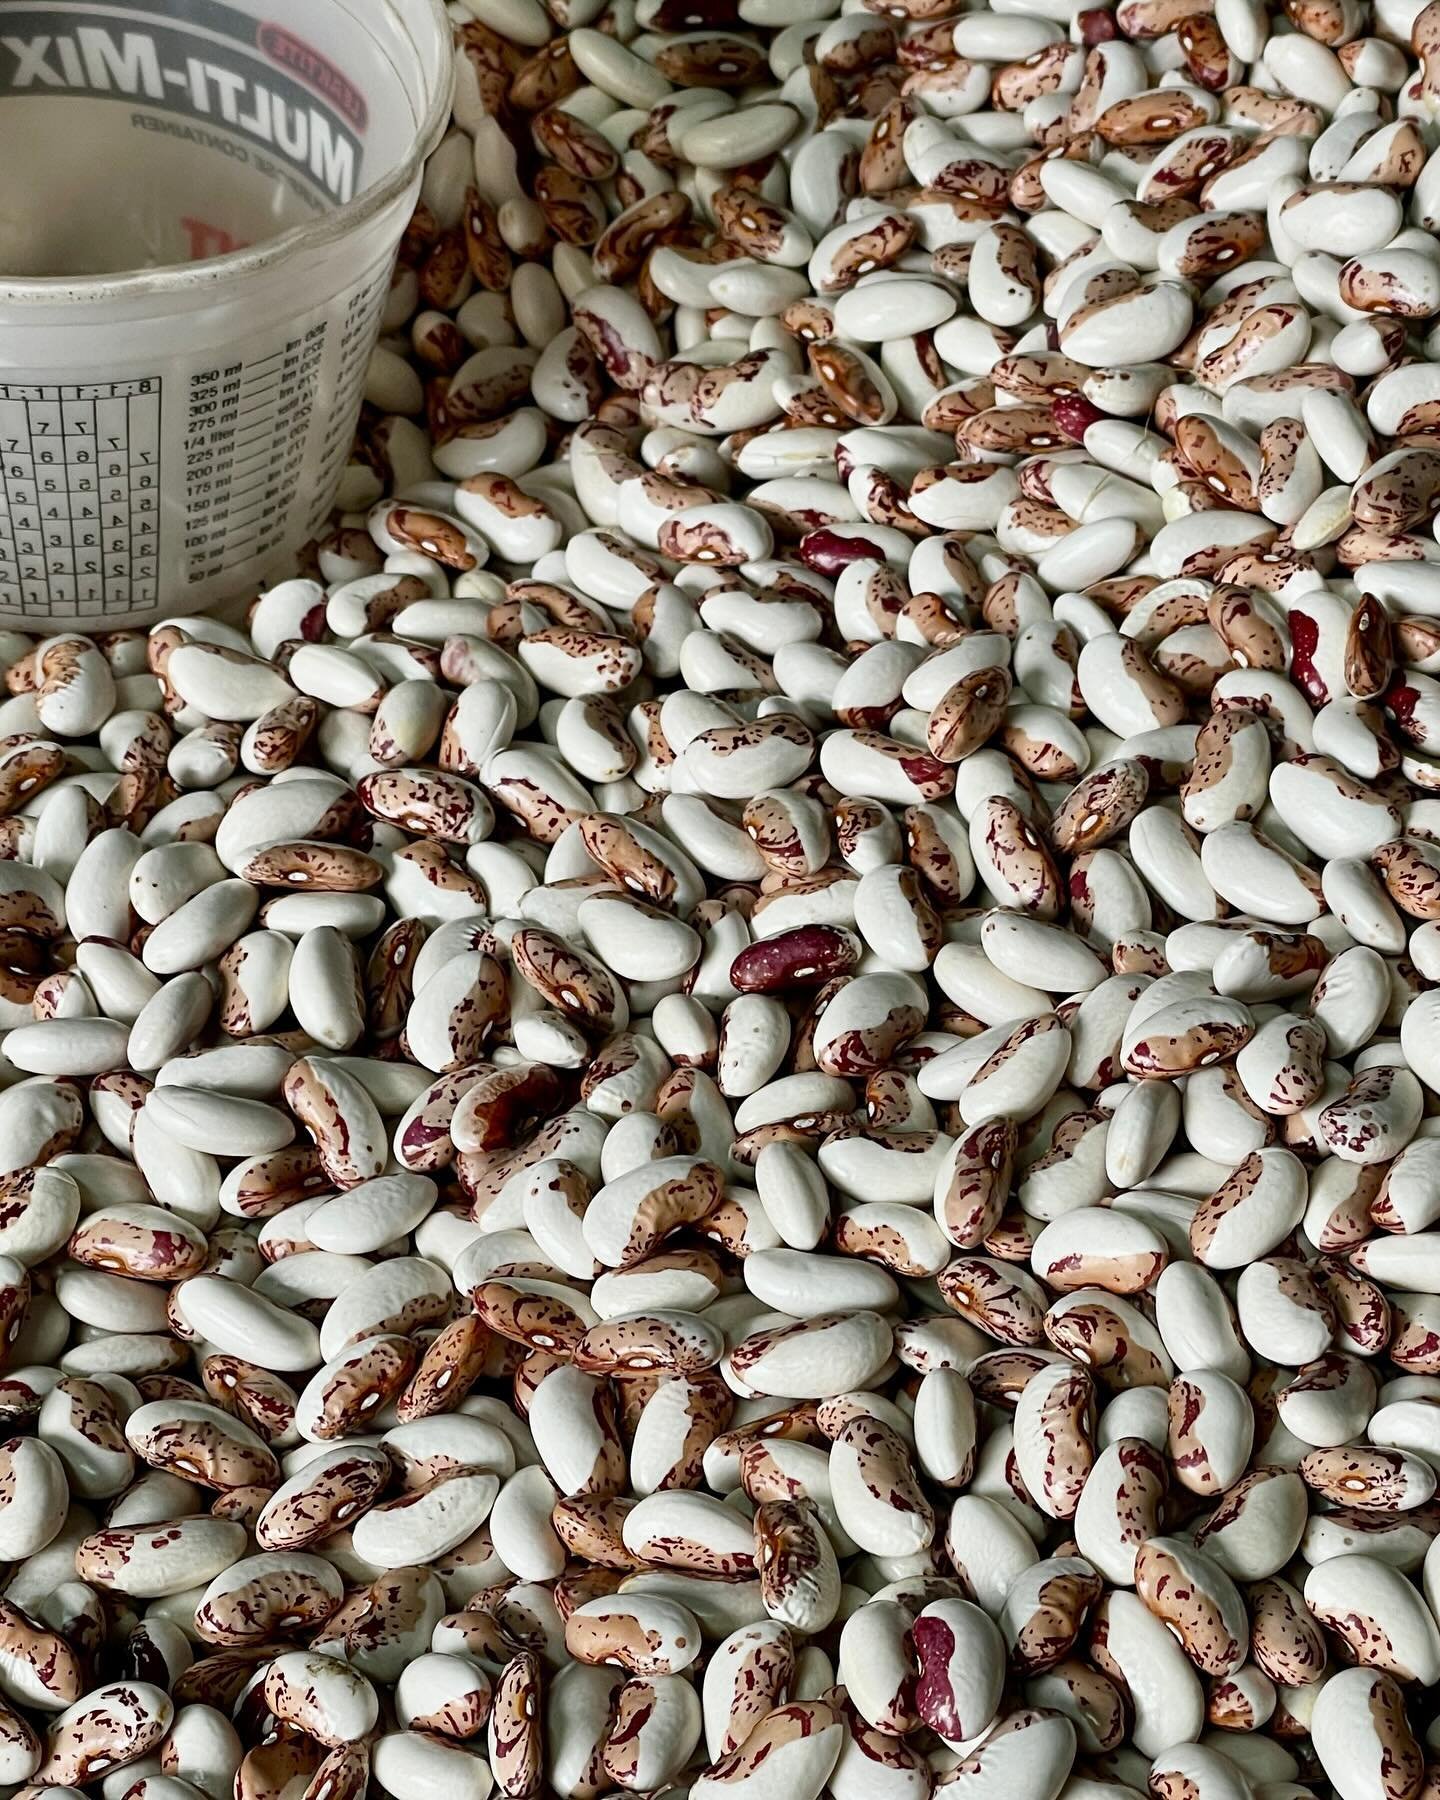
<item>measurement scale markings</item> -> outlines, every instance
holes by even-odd
[[[0,590],[11,604],[71,616],[122,611],[156,597],[155,516],[158,475],[159,383],[153,380],[112,384],[0,384]]]

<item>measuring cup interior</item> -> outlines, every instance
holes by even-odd
[[[231,0],[23,0],[5,5],[0,42],[0,167],[25,173],[0,191],[0,278],[101,275],[191,263],[264,243],[293,228],[317,222],[390,174],[412,154],[422,123],[405,71],[404,8],[379,0],[288,0],[284,8]]]

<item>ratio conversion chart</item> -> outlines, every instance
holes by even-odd
[[[158,597],[161,381],[155,377],[110,383],[55,385],[0,382],[0,606],[39,618],[97,622],[155,603]]]

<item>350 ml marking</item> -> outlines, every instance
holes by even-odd
[[[7,610],[92,620],[125,613],[158,600],[161,380],[151,377],[111,383],[49,384],[0,383],[0,602]]]

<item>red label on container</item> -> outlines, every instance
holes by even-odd
[[[189,261],[199,261],[230,253],[248,247],[248,241],[236,237],[226,228],[189,216],[182,216],[178,222],[187,235],[189,246]]]
[[[368,107],[362,94],[337,67],[313,47],[279,24],[264,21],[259,27],[257,41],[261,51],[323,98],[359,131],[364,132],[368,124]]]

